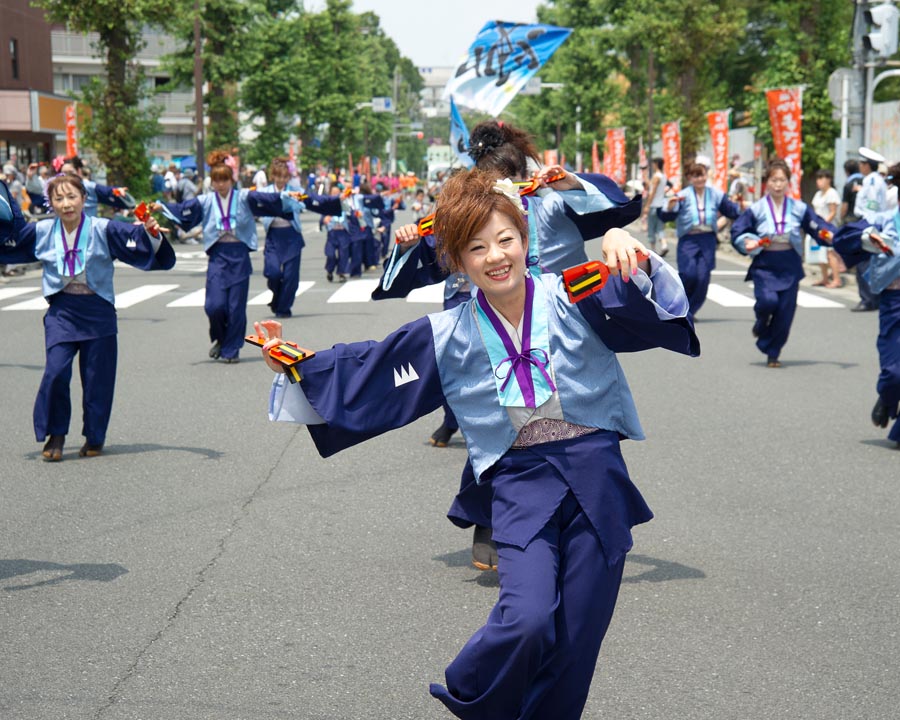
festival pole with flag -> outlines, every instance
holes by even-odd
[[[681,159],[681,149],[680,120],[661,124],[664,170],[665,177],[672,183],[675,192],[681,189],[682,174]]]
[[[468,153],[469,141],[469,132],[455,103],[452,94],[450,100],[450,144],[461,165],[466,168],[471,168],[474,164],[474,162]]]
[[[728,181],[729,143],[729,130],[731,109],[706,113],[712,143],[714,171],[713,176],[713,186],[727,193]]]
[[[615,128],[611,129],[607,129],[606,138],[606,149],[604,165],[604,173],[619,185],[624,185],[626,180],[625,132],[625,128]]]
[[[795,199],[800,199],[801,160],[802,152],[802,98],[803,86],[765,90],[776,154],[786,162],[791,171],[790,193]]]
[[[443,100],[454,98],[457,104],[497,117],[508,104],[546,62],[571,33],[573,29],[540,24],[529,25],[500,21],[488,21],[481,30],[444,89]]]

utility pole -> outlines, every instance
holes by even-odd
[[[196,148],[195,157],[197,165],[198,180],[201,188],[205,167],[204,130],[203,99],[203,68],[201,47],[200,6],[200,0],[194,0],[194,74],[195,96],[195,120]]]
[[[392,105],[392,117],[391,126],[392,124],[390,151],[390,171],[392,175],[397,172],[397,121],[396,117],[399,89],[399,84],[400,78],[399,67],[394,68],[393,82]]]
[[[652,175],[651,169],[654,155],[653,150],[654,126],[654,109],[653,98],[655,86],[655,78],[654,55],[652,47],[648,49],[648,143],[647,147],[648,153],[648,176]]]

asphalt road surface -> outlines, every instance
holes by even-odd
[[[449,449],[430,448],[426,439],[441,421],[439,413],[327,460],[318,457],[304,427],[269,424],[265,411],[271,374],[249,345],[236,366],[211,362],[202,300],[205,260],[195,247],[178,245],[179,264],[169,273],[116,272],[120,331],[117,395],[104,456],[79,460],[80,420],[76,409],[63,463],[42,463],[31,429],[31,407],[44,365],[40,277],[33,272],[0,284],[0,392],[0,719],[259,720],[425,719],[451,717],[426,691],[485,617],[497,597],[496,577],[470,566],[470,536],[445,520],[466,454],[458,435]],[[900,705],[900,454],[869,421],[877,372],[877,314],[848,312],[857,299],[852,290],[824,291],[805,286],[781,370],[767,369],[751,338],[752,296],[740,261],[723,255],[697,326],[704,353],[698,360],[657,351],[622,357],[648,439],[623,445],[632,476],[657,516],[636,531],[615,616],[598,664],[584,717],[623,720],[897,718]],[[425,292],[414,301],[366,302],[370,283],[328,284],[322,271],[324,237],[309,222],[300,293],[284,335],[311,347],[384,336],[400,324],[439,309],[439,294]],[[251,283],[250,319],[267,317],[260,253]],[[81,406],[76,372],[72,405]]]

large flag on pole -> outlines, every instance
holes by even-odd
[[[469,140],[469,132],[461,116],[452,96],[450,98],[450,144],[463,167],[470,168],[474,165],[474,162],[468,154]]]
[[[802,86],[767,90],[766,94],[774,144],[777,155],[786,161],[791,170],[790,195],[795,198],[800,199],[800,187],[802,140]]]
[[[571,33],[572,29],[540,24],[532,25],[489,20],[481,30],[444,90],[443,99],[453,97],[461,105],[497,116],[534,75]]]
[[[713,186],[727,193],[728,186],[729,140],[729,120],[731,109],[726,110],[709,112],[706,115],[710,131],[714,163]]]

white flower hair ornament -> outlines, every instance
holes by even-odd
[[[506,196],[523,215],[527,215],[527,210],[524,204],[516,186],[509,178],[495,181],[492,190],[497,193]]]

